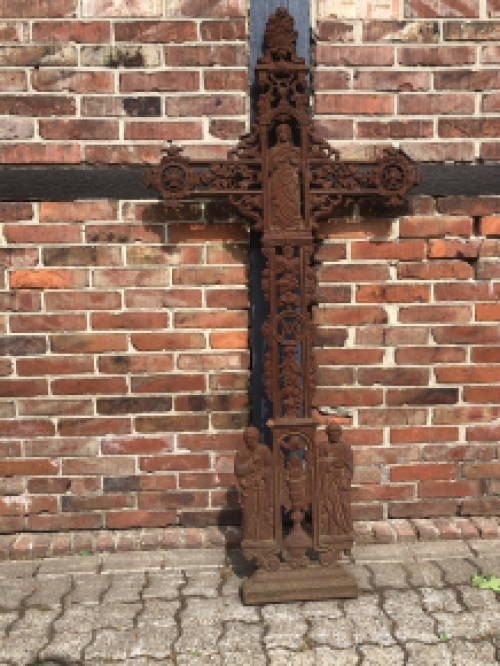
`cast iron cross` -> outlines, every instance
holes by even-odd
[[[315,230],[320,219],[330,217],[341,205],[372,196],[391,208],[403,203],[408,189],[420,182],[420,173],[403,152],[388,148],[377,162],[342,162],[337,151],[313,133],[307,86],[308,68],[296,54],[294,22],[287,10],[281,7],[269,18],[264,36],[266,49],[255,70],[258,89],[257,118],[248,135],[243,136],[225,161],[195,162],[182,156],[180,147],[169,147],[159,165],[144,172],[144,183],[158,190],[168,206],[176,207],[183,198],[227,196],[234,209],[252,222],[255,230],[261,233],[262,250],[268,264],[263,273],[263,292],[270,312],[262,329],[267,348],[265,362],[265,388],[274,413],[268,424],[272,433],[272,450],[260,443],[257,429],[248,427],[244,434],[245,448],[237,454],[235,465],[242,505],[243,535],[242,549],[246,557],[255,561],[260,568],[243,588],[245,603],[352,596],[357,593],[356,582],[338,565],[339,554],[353,545],[350,491],[353,468],[351,448],[340,439],[340,427],[329,426],[327,444],[316,443],[317,424],[312,411],[315,374],[311,310],[317,289],[312,264]],[[293,526],[284,536],[282,514],[287,511]],[[316,551],[317,561],[311,560],[306,553]],[[305,516],[311,516],[311,527],[306,526]]]

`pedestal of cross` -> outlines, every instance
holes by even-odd
[[[249,135],[243,136],[226,161],[196,162],[183,157],[179,148],[169,147],[159,165],[144,172],[145,184],[158,190],[168,206],[177,207],[182,199],[197,197],[208,198],[226,196],[236,211],[248,219],[261,234],[262,248],[267,264],[263,274],[263,292],[270,311],[262,330],[266,343],[265,388],[274,413],[268,424],[272,433],[272,450],[259,442],[259,432],[250,426],[244,433],[244,448],[236,455],[235,470],[241,497],[243,530],[242,553],[257,564],[257,572],[242,585],[245,604],[357,596],[357,583],[338,563],[341,552],[350,550],[353,544],[350,488],[353,471],[352,451],[341,439],[341,429],[333,423],[327,429],[327,443],[317,442],[318,422],[312,417],[315,370],[313,354],[314,326],[310,315],[317,288],[312,264],[315,230],[319,220],[333,214],[341,206],[370,196],[393,208],[403,203],[408,189],[420,182],[420,173],[403,152],[389,148],[376,163],[344,162],[327,142],[313,135],[307,86],[308,68],[296,54],[293,18],[281,7],[269,18],[264,37],[266,49],[255,68],[258,93],[256,121]],[[292,527],[284,534],[283,513],[287,511]]]

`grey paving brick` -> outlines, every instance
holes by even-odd
[[[422,588],[420,592],[422,596],[423,604],[424,609],[430,612],[446,611],[451,613],[464,611],[458,600],[455,590],[451,589]]]
[[[452,655],[449,643],[442,642],[437,644],[428,645],[420,643],[407,643],[406,648],[408,657],[406,666],[452,666]],[[472,666],[472,664],[467,665]]]
[[[129,574],[121,573],[115,573],[110,575],[110,585],[104,595],[103,600],[106,604],[125,602],[135,602],[146,585],[146,578],[144,572],[134,572]]]
[[[153,598],[174,599],[178,596],[180,587],[186,582],[182,571],[153,571],[148,574],[148,583],[142,593],[143,599]]]
[[[72,604],[95,605],[100,603],[105,592],[110,585],[110,576],[105,574],[98,575],[77,574],[73,576],[73,586],[71,591],[66,600],[66,604]]]
[[[84,650],[85,660],[91,660],[100,659],[114,661],[121,661],[128,658],[132,642],[132,638],[130,634],[126,632],[115,631],[110,629],[99,629],[96,633],[95,637],[91,644]]]
[[[60,608],[63,602],[64,597],[68,594],[71,588],[71,579],[68,575],[63,577],[51,578],[42,577],[36,580],[36,588],[33,594],[26,600],[26,604],[31,607],[36,606],[50,608]]]
[[[36,581],[28,577],[28,579],[12,580],[0,580],[0,609],[5,611],[10,610],[16,610],[36,589]]]
[[[363,657],[363,666],[404,666],[404,652],[399,646],[381,647],[371,645],[369,646],[361,646],[360,650],[361,650]]]
[[[458,585],[468,583],[470,582],[472,576],[478,573],[477,567],[473,565],[470,561],[463,559],[449,560],[451,559],[440,559],[438,563],[443,572],[446,583],[450,585]]]
[[[373,587],[371,580],[371,572],[369,568],[365,565],[359,564],[345,563],[343,566],[345,570],[349,573],[354,576],[358,584],[359,589],[362,591],[371,591]]]
[[[353,558],[356,563],[379,562],[398,562],[409,561],[414,558],[411,548],[414,544],[397,543],[399,544],[379,544],[355,545],[352,551]]]
[[[309,634],[309,638],[316,643],[329,646],[338,649],[344,649],[353,647],[354,643],[353,624],[344,618],[331,619],[326,617],[315,618]]]
[[[495,649],[491,643],[483,641],[475,642],[471,642],[459,640],[451,643],[451,647],[453,656],[453,666],[483,666],[498,666],[498,662],[496,658]]]
[[[218,595],[218,588],[221,583],[221,578],[218,570],[214,571],[200,572],[195,572],[191,570],[186,573],[187,583],[183,590],[183,595],[188,596],[217,597]]]
[[[378,605],[378,599],[371,597],[360,597],[360,598],[346,601],[345,606],[346,615],[353,625],[353,632],[355,644],[365,643],[372,643],[385,646],[394,644],[395,640],[391,634],[389,621],[381,611]]]
[[[6,561],[0,562],[0,579],[4,578],[8,580],[15,578],[28,578],[34,576],[40,565],[40,560],[33,560],[31,561]]]
[[[165,553],[161,551],[138,552],[132,551],[131,552],[114,554],[116,553],[106,554],[102,556],[102,570],[105,572],[117,572],[124,571],[128,572],[160,569],[163,565],[165,560]]]
[[[189,655],[195,652],[210,654],[216,654],[218,651],[218,642],[219,638],[222,633],[222,624],[204,624],[201,630],[200,625],[183,626],[181,636],[175,641],[174,646],[176,654],[185,654]]]
[[[457,588],[465,608],[470,609],[468,610],[481,609],[487,607],[500,608],[500,604],[494,591],[490,590],[485,590],[476,588],[469,585],[470,586],[461,586]]]
[[[142,603],[112,603],[99,606],[97,620],[98,626],[104,628],[115,629],[121,631],[131,630],[133,628],[135,619],[142,610]]]
[[[255,624],[248,624],[244,622],[227,622],[224,633],[220,639],[219,646],[221,653],[242,652],[249,654],[257,650],[263,655],[263,651],[258,649],[260,648],[263,635],[263,626]]]
[[[402,565],[398,563],[391,563],[389,567],[386,563],[371,563],[368,568],[373,572],[374,588],[395,588],[404,589],[408,587],[408,584],[406,571]]]
[[[226,562],[226,558],[225,551],[221,549],[195,549],[191,550],[173,550],[165,553],[165,569],[187,569],[192,567],[205,568],[222,567]]]
[[[465,559],[474,554],[465,541],[445,541],[419,542],[415,542],[409,545],[413,557],[417,560],[436,560],[460,558]]]
[[[500,551],[500,539],[495,539],[491,540],[487,539],[472,539],[468,540],[468,544],[474,554],[480,557],[497,556]]]
[[[23,636],[27,634],[36,634],[43,637],[47,635],[49,627],[54,621],[60,611],[57,609],[46,610],[34,609],[28,609],[23,616],[14,623],[10,629],[9,636],[17,635],[19,640],[23,640]]]
[[[162,627],[156,626],[152,627],[142,626],[132,632],[130,647],[130,654],[135,657],[140,657],[145,656],[154,659],[170,659],[173,654],[173,644],[177,637],[177,626]]]
[[[417,587],[433,587],[440,588],[444,586],[444,582],[441,570],[439,568],[434,562],[426,561],[417,561],[419,562],[404,565],[408,573],[408,578],[410,585]]]
[[[97,573],[101,565],[102,555],[84,556],[73,555],[68,557],[52,558],[42,561],[37,572],[37,576],[54,576],[67,575],[75,573]]]

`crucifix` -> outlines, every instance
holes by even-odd
[[[235,468],[242,509],[243,554],[257,564],[257,570],[243,585],[244,604],[357,596],[357,581],[338,563],[341,553],[352,549],[353,539],[350,493],[353,465],[351,447],[341,439],[341,428],[332,422],[327,428],[327,442],[317,441],[318,422],[313,415],[315,368],[313,352],[314,325],[310,314],[317,290],[313,266],[314,235],[319,220],[330,216],[343,205],[371,197],[392,208],[402,204],[409,189],[420,182],[420,172],[403,152],[387,148],[377,162],[342,161],[337,151],[314,134],[309,106],[308,68],[296,52],[297,34],[292,16],[281,7],[268,20],[264,36],[265,52],[256,65],[256,80],[258,91],[256,121],[224,161],[203,162],[187,160],[179,147],[169,146],[158,165],[145,171],[144,184],[157,189],[167,206],[176,207],[185,198],[226,196],[236,212],[248,219],[259,234],[266,265],[262,277],[263,292],[269,311],[262,330],[266,346],[264,370],[266,393],[272,406],[272,417],[268,422],[272,437],[271,449],[259,442],[259,431],[251,426],[243,432],[244,447],[236,455]],[[285,529],[283,517],[287,516],[292,527]]]

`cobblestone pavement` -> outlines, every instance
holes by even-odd
[[[0,563],[0,666],[64,666],[116,664],[135,666],[460,666],[493,666],[500,663],[500,595],[471,587],[469,578],[476,573],[500,575],[500,541],[472,540],[357,546],[346,566],[357,578],[361,591],[358,599],[244,607],[238,593],[245,567],[239,551],[197,550],[88,555],[41,560]]]

